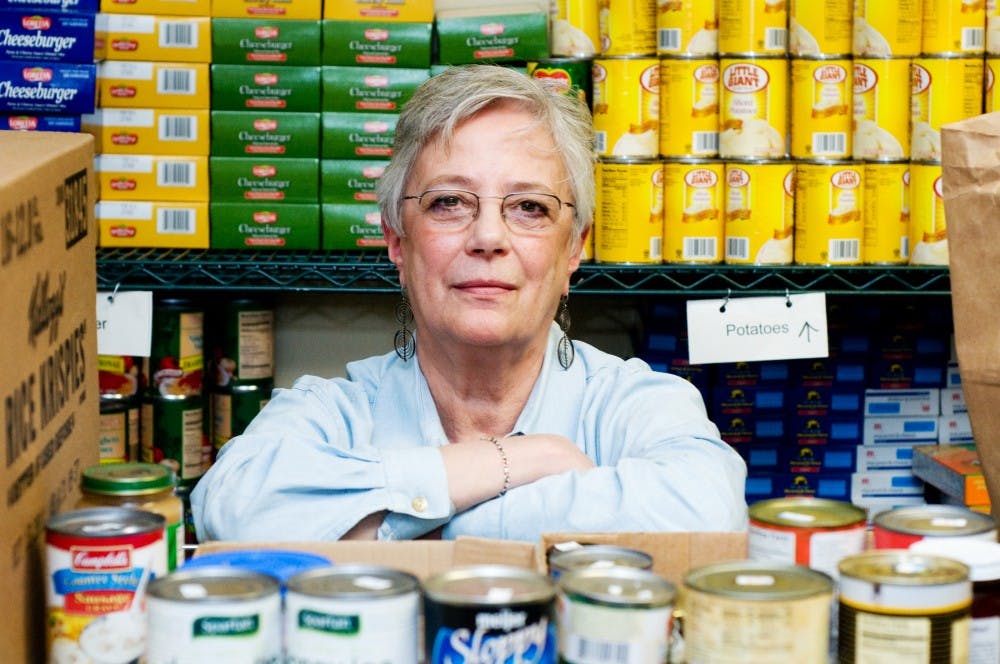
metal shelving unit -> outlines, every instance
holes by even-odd
[[[253,251],[139,249],[102,249],[97,252],[98,290],[201,290],[258,291],[365,292],[396,292],[399,287],[396,269],[383,252]],[[720,295],[731,294],[768,295],[820,290],[831,295],[950,295],[950,279],[947,267],[869,266],[848,267],[703,265],[629,265],[583,264],[572,281],[574,294],[611,295]]]

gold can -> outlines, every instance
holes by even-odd
[[[788,265],[793,260],[795,165],[787,161],[733,161],[726,163],[724,185],[725,207],[724,235],[725,241],[724,263],[731,264]]]
[[[602,159],[596,164],[596,216],[594,225],[596,262],[603,263],[648,264],[662,262],[663,216],[663,164],[657,160]]]
[[[991,55],[996,55],[1000,54],[1000,4],[995,0],[986,0],[986,26],[985,49],[986,54]]]
[[[790,0],[788,19],[788,49],[790,55],[801,57],[816,56],[847,55],[851,54],[853,41],[852,14],[854,0],[825,0],[821,3],[814,0]]]
[[[788,61],[784,58],[721,58],[720,63],[720,122],[719,153],[722,158],[784,158],[787,153],[788,95]]]
[[[980,115],[983,107],[984,58],[956,58],[922,57],[913,60],[911,71],[911,146],[910,159],[918,161],[927,160],[936,161],[941,159],[940,128],[945,124]]]
[[[712,264],[722,262],[722,247],[724,236],[724,183],[725,167],[722,162],[705,160],[666,161],[663,166],[664,214],[663,232],[664,246],[664,262]]]
[[[995,85],[997,74],[1000,73],[1000,58],[989,56],[985,58],[984,71],[984,113],[991,113],[1000,109],[1000,87]]]
[[[933,162],[912,162],[910,167],[911,193],[911,220],[909,228],[910,265],[948,265],[949,254],[947,239],[947,226],[942,191],[941,164]]]
[[[814,163],[799,163],[796,167],[795,222],[794,260],[796,264],[817,265],[856,265],[862,263],[862,245],[864,228],[863,213],[863,165],[845,160]]]
[[[718,10],[719,26],[718,43],[719,53],[723,55],[778,55],[783,56],[787,54],[787,6],[785,0],[719,0]]]
[[[660,98],[659,89],[659,59],[643,57],[595,58],[592,68],[593,82],[593,120],[597,155],[607,157],[629,157],[654,158],[659,155]]]
[[[864,166],[864,219],[863,254],[865,264],[878,265],[892,265],[909,263],[910,189],[910,162],[880,163],[867,162]]]
[[[718,54],[718,14],[715,0],[657,0],[657,53],[662,56],[713,56]]]
[[[670,100],[669,108],[661,105],[659,135],[659,152],[662,157],[714,157],[718,155],[719,119],[719,63],[714,59],[663,58],[660,62],[660,82],[663,98]]]
[[[650,0],[598,0],[598,26],[600,38],[600,54],[604,56],[653,55],[657,52],[656,39],[656,5]]]
[[[549,29],[550,45],[550,55],[559,56],[592,57],[597,53],[600,45],[600,32],[598,22],[598,5],[592,0],[554,0],[550,7],[550,25]]]
[[[911,81],[910,72],[911,60],[903,58],[886,59],[856,58],[853,63],[853,108],[854,130],[852,145],[853,158],[867,160],[888,160],[892,161],[910,158],[910,109],[907,101],[910,97]]]
[[[855,0],[854,9],[854,28],[852,50],[855,57],[911,57],[921,53],[922,13],[924,0]]]
[[[923,4],[921,50],[923,55],[970,55],[983,54],[985,50],[986,9],[984,0],[924,0]]]
[[[853,106],[853,67],[850,59],[792,59],[791,64],[791,110],[790,153],[793,158],[810,159],[839,159],[850,158],[852,151],[851,141]]]

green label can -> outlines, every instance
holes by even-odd
[[[149,362],[147,394],[164,397],[188,397],[200,395],[203,387],[204,357],[203,337],[204,333],[204,311],[188,299],[163,299],[153,308],[153,333]]]
[[[264,384],[235,386],[225,389],[220,388],[212,391],[210,397],[213,453],[217,453],[230,439],[241,434],[269,400],[273,385],[273,381]]]
[[[200,396],[184,396],[164,397],[146,396],[142,402],[141,435],[141,461],[162,463],[173,469],[178,478],[179,484],[194,484],[204,473],[210,463],[211,453],[204,427],[204,398]]]
[[[576,96],[589,105],[591,103],[593,79],[592,72],[592,58],[578,57],[566,57],[562,58],[550,58],[534,60],[527,63],[527,71],[528,75],[559,92]]]
[[[99,456],[101,463],[116,463],[137,460],[140,437],[140,406],[138,400],[123,400],[102,398],[100,402],[99,429]]]
[[[234,387],[246,385],[271,385],[274,377],[275,314],[273,306],[259,299],[243,298],[227,301],[223,307],[216,327],[217,333],[213,342],[214,385],[218,387]]]

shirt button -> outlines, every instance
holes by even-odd
[[[417,497],[412,500],[411,505],[413,509],[417,512],[421,512],[425,511],[428,506],[428,501],[423,497]]]

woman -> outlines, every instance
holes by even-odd
[[[675,376],[653,372],[640,359],[623,360],[568,338],[567,299],[571,274],[578,268],[594,205],[592,125],[585,105],[567,96],[554,94],[521,73],[496,66],[475,65],[450,69],[426,82],[408,102],[398,122],[393,158],[379,182],[378,197],[389,256],[398,268],[402,292],[395,352],[347,364],[347,378],[301,377],[291,389],[279,390],[242,436],[229,442],[191,497],[200,539],[385,539],[469,535],[533,541],[550,531],[732,530],[746,527],[745,464],[718,436],[696,388]]]

